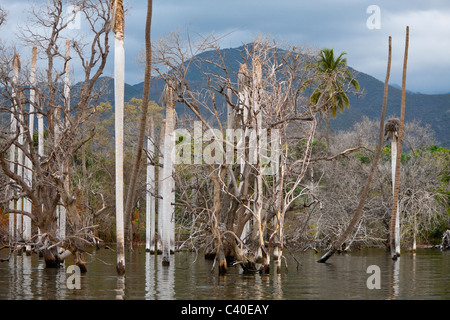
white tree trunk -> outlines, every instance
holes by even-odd
[[[392,174],[392,178],[393,194],[394,192],[395,179],[396,167],[397,145],[397,133],[394,133],[393,136],[391,144],[391,158]],[[397,217],[395,225],[395,250],[398,257],[400,254],[400,224],[399,205],[399,201],[397,201]]]
[[[248,147],[245,142],[246,138],[249,133],[247,129],[248,125],[247,123],[250,104],[250,94],[248,84],[248,70],[245,64],[240,65],[240,79],[238,80],[239,94],[239,106],[242,113],[242,119],[244,130],[242,139],[237,144],[238,155],[241,150],[244,156],[241,163],[241,173],[243,173],[245,169],[245,153],[246,155],[245,148]],[[243,231],[241,235],[241,240],[245,243],[248,237],[251,233],[251,219],[249,219],[244,227]],[[239,186],[240,190],[243,187],[244,183],[242,180]],[[248,213],[247,209],[245,212],[246,216]]]
[[[170,265],[170,255],[171,225],[172,207],[171,203],[173,184],[172,174],[173,166],[174,141],[173,137],[175,110],[172,95],[173,95],[172,90],[167,84],[165,91],[166,97],[166,117],[164,141],[164,152],[162,190],[163,195],[162,204],[162,221],[163,225],[162,244],[162,261],[163,265]]]
[[[162,222],[163,214],[163,174],[163,169],[160,165],[158,168],[158,214],[157,224],[158,222],[157,230],[158,235],[157,244],[156,243],[158,253],[162,253],[163,226],[163,220]],[[165,121],[163,118],[161,125],[159,151],[160,149],[159,160],[159,164],[162,165],[164,164],[164,155],[162,154],[164,151],[165,127]]]
[[[123,274],[125,271],[125,259],[124,226],[124,192],[123,169],[123,144],[124,106],[124,92],[125,62],[124,41],[122,36],[116,34],[115,39],[115,59],[114,63],[115,83],[114,82],[115,101],[115,161],[116,197],[116,225],[117,247],[117,270],[119,274]]]
[[[175,252],[175,201],[176,197],[175,186],[175,182],[172,176],[171,179],[171,184],[172,188],[170,200],[171,201],[170,220],[170,252],[173,253]]]
[[[43,157],[44,155],[44,120],[42,111],[37,113],[38,127],[38,153],[39,157]],[[39,104],[40,100],[39,102],[36,98],[36,104],[37,106],[38,104],[40,109],[43,106]],[[40,231],[38,227],[38,234],[40,234]],[[39,239],[40,241],[40,235],[39,237],[38,241]]]
[[[21,103],[16,105],[16,110],[19,115],[19,133],[17,141],[21,146],[23,143],[23,128],[22,123],[24,119],[22,110],[19,108],[23,107],[22,103],[23,101],[22,97],[24,96],[20,92],[18,96],[16,92],[15,97]],[[24,167],[23,169],[24,161],[24,155],[22,149],[17,148],[17,175],[23,178],[24,176]],[[22,214],[16,214],[16,241],[23,240]],[[18,54],[16,53],[14,57],[14,73],[13,77],[14,87],[18,82],[18,78],[20,70],[20,59]],[[16,204],[16,208],[20,210],[24,210],[24,198],[19,198]],[[21,254],[21,249],[17,252]]]
[[[413,238],[413,242],[412,249],[413,253],[415,253],[417,248],[416,242],[417,232],[417,218],[415,213],[414,215],[414,223]]]
[[[36,96],[35,88],[36,84],[36,68],[37,48],[33,46],[32,53],[32,58],[30,78],[31,89],[30,89],[29,122],[29,133],[31,140],[33,140],[34,128],[34,115]],[[24,216],[24,232],[23,236],[25,241],[27,242],[31,240],[31,220],[29,216]],[[30,168],[25,170],[26,180],[30,187],[32,186],[32,164],[31,159],[27,157],[25,160],[26,168]],[[26,198],[24,205],[24,211],[31,213],[32,209],[32,204],[30,199]],[[26,249],[26,254],[31,256],[31,246],[27,244]]]
[[[13,67],[14,71],[13,74],[13,78],[12,97],[14,102],[12,107],[11,114],[11,135],[16,131],[17,122],[14,115],[16,106],[15,97],[16,99],[16,91],[15,86],[18,82],[19,66],[19,59],[18,55],[14,55],[14,63]],[[9,217],[9,224],[10,244],[17,240],[16,237],[16,218],[17,220],[16,214],[10,212]],[[12,144],[9,151],[10,169],[12,172],[16,172],[14,163],[16,159],[16,149],[14,144]],[[9,207],[12,211],[17,207],[14,200],[9,201]],[[11,194],[14,192],[11,188]]]
[[[146,250],[154,254],[155,246],[155,199],[154,194],[156,194],[155,173],[155,167],[151,163],[149,158],[147,158],[147,162],[146,193]],[[147,138],[147,150],[150,155],[154,155],[155,149],[153,143],[154,136],[153,123],[153,119],[152,117],[149,129],[149,134]]]
[[[69,63],[70,53],[70,45],[69,40],[66,40],[65,53],[67,61],[66,62],[65,70],[64,89],[65,109],[63,121],[63,127],[64,129],[68,121],[67,119],[70,113],[70,67]],[[64,240],[66,236],[66,208],[64,205],[60,205],[58,209],[58,234],[60,240]],[[64,182],[66,186],[66,190],[69,190],[69,177],[66,177],[66,181]]]
[[[252,104],[255,124],[254,127],[256,131],[256,148],[257,166],[258,174],[256,182],[256,192],[257,192],[255,205],[256,217],[260,247],[258,251],[258,258],[263,259],[263,266],[262,273],[268,273],[269,271],[270,255],[266,252],[264,242],[264,229],[262,224],[263,218],[263,159],[262,155],[265,150],[261,149],[268,146],[263,146],[262,137],[263,139],[263,120],[262,113],[263,111],[260,104],[263,86],[262,79],[262,69],[260,60],[257,56],[253,61],[253,99]]]

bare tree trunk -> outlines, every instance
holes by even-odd
[[[397,134],[396,132],[393,136],[391,144],[391,155],[392,177],[392,185],[393,195],[395,192],[395,187],[396,167],[397,149],[398,143],[398,139]],[[395,247],[396,253],[399,257],[400,253],[400,219],[396,219],[395,228]],[[399,202],[397,198],[397,217],[399,217]]]
[[[65,105],[64,103],[63,122],[63,130],[65,130],[68,125],[68,118],[70,114],[70,75],[69,77],[70,70],[69,66],[70,54],[70,44],[69,40],[66,40],[65,53],[66,62],[65,65],[64,93]],[[58,232],[60,240],[64,240],[66,237],[66,216],[67,214],[65,204],[63,204],[58,207]],[[67,174],[64,178],[64,189],[69,190],[70,177]],[[63,172],[69,172],[68,168],[70,166],[69,161],[65,161],[64,166],[68,167],[63,169]]]
[[[270,255],[265,248],[264,236],[263,217],[263,174],[262,153],[263,155],[262,145],[263,121],[261,104],[262,86],[262,68],[260,59],[258,57],[253,60],[253,111],[255,115],[256,143],[257,169],[258,171],[256,193],[256,219],[258,230],[259,251],[261,252],[262,264],[261,273],[269,273],[270,269]]]
[[[24,113],[23,107],[24,97],[22,92],[18,91],[16,98],[17,102],[17,111],[19,115],[19,134],[17,140],[19,145],[23,145],[24,135],[24,129],[22,124],[24,120]],[[19,177],[24,178],[24,154],[22,149],[19,146],[17,149],[17,173]],[[16,241],[23,241],[23,215],[17,212],[16,217]],[[16,53],[14,57],[15,68],[14,69],[14,75],[18,81],[18,77],[20,70],[20,56]],[[17,200],[16,205],[19,210],[24,210],[24,198],[22,197]],[[17,253],[20,254],[22,253],[22,246],[21,246]]]
[[[115,46],[114,76],[115,108],[115,153],[116,157],[115,161],[116,197],[116,219],[117,253],[117,262],[116,269],[119,275],[125,274],[125,265],[124,210],[124,193],[123,170],[123,146],[124,94],[125,61],[124,42],[124,16],[122,0],[112,0],[115,14],[114,20]]]
[[[149,95],[151,76],[151,37],[150,39],[151,31],[152,9],[152,0],[147,0],[147,13],[145,29],[145,42],[146,54],[145,58],[146,60],[144,78],[143,97],[137,144],[135,159],[132,172],[131,173],[130,181],[127,194],[125,212],[125,222],[126,220],[125,228],[130,247],[132,246],[131,223],[132,213],[135,207],[136,192],[138,176],[141,171],[142,163],[142,156],[145,140],[147,115],[148,113]]]
[[[349,225],[345,231],[333,244],[330,250],[323,256],[317,262],[323,263],[327,261],[342,245],[348,237],[361,216],[362,211],[369,189],[375,171],[381,154],[383,141],[384,131],[384,120],[386,107],[387,103],[388,89],[388,84],[390,75],[391,59],[392,48],[391,44],[392,40],[389,36],[389,47],[388,62],[387,71],[384,88],[384,96],[381,115],[380,121],[379,142],[378,140],[377,150],[372,165],[371,169],[361,196],[359,204],[351,221]]]
[[[242,152],[243,157],[241,160],[242,162],[240,166],[241,174],[242,176],[246,169],[246,153],[247,147],[246,142],[246,138],[248,134],[248,130],[247,129],[248,125],[250,101],[250,91],[249,87],[250,83],[250,77],[247,66],[246,64],[241,64],[240,67],[238,79],[239,98],[239,102],[242,115],[243,132],[243,136],[239,143],[237,147],[238,153]],[[245,243],[247,240],[251,232],[251,219],[249,219],[245,225],[241,236],[241,240]],[[241,181],[239,187],[240,190],[245,187],[246,181]],[[244,210],[244,215],[248,215],[248,209]]]
[[[398,218],[397,216],[398,202],[398,197],[400,181],[400,166],[401,160],[402,142],[404,131],[405,104],[406,90],[406,81],[407,61],[408,57],[409,37],[409,26],[406,26],[406,33],[405,46],[404,59],[402,81],[402,92],[401,105],[400,124],[398,142],[396,161],[395,183],[394,186],[394,195],[392,212],[390,230],[390,244],[391,256],[394,261],[399,257],[399,252],[397,252],[395,232]]]
[[[413,239],[412,252],[415,253],[416,253],[417,245],[416,246],[417,229],[417,215],[415,212],[414,217],[414,224],[413,235]]]
[[[31,84],[29,103],[30,104],[29,109],[29,134],[31,141],[33,141],[34,127],[34,106],[36,99],[36,93],[35,89],[36,83],[36,68],[37,48],[33,46],[32,53],[32,58],[30,78],[30,86]],[[26,216],[24,218],[24,238],[25,242],[31,241],[31,221],[30,217]],[[26,161],[26,171],[25,169],[26,180],[31,188],[32,186],[32,167],[33,165],[31,160],[28,156],[25,161]],[[32,204],[30,198],[25,198],[25,206],[24,210],[31,214],[32,210]],[[31,245],[27,244],[26,247],[26,254],[31,256]],[[32,148],[32,142],[29,147]]]
[[[163,223],[162,219],[163,217],[163,202],[162,200],[163,192],[162,188],[163,184],[163,168],[160,166],[158,168],[158,204],[157,233],[156,246],[158,254],[162,254],[162,245]],[[159,164],[163,165],[164,161],[163,159],[164,157],[162,153],[164,150],[165,128],[165,121],[163,118],[161,125],[160,133],[159,156]]]
[[[164,157],[162,175],[162,212],[158,213],[162,215],[162,224],[163,228],[162,233],[162,264],[166,266],[170,265],[170,240],[172,207],[171,202],[173,185],[173,181],[172,177],[173,169],[172,153],[174,152],[174,141],[173,136],[174,132],[175,103],[173,95],[173,90],[167,83],[163,95],[164,104],[166,109],[166,118],[164,140]]]
[[[146,190],[146,251],[153,253],[155,252],[155,195],[157,194],[157,190],[155,180],[155,166],[151,163],[151,159],[147,157],[147,176],[146,183],[147,181]],[[154,140],[154,129],[153,118],[151,118],[149,123],[149,127],[147,141],[147,150],[152,157],[155,153]]]
[[[17,91],[16,86],[18,81],[19,69],[19,58],[16,54],[13,61],[13,75],[12,96],[13,102],[12,109],[16,108],[17,102]],[[13,213],[9,213],[9,224],[10,240],[10,244],[16,241],[16,225],[17,215]],[[14,144],[11,144],[9,152],[9,159],[10,163],[9,166],[11,171],[15,173],[15,166],[16,154],[17,152]],[[11,112],[11,134],[16,132],[17,121],[14,116],[15,112],[13,109]],[[16,205],[14,200],[9,200],[9,209],[14,210]],[[11,189],[10,193],[13,194],[15,190]]]

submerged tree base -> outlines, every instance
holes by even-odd
[[[45,262],[45,267],[48,268],[58,268],[61,266],[62,260],[60,260],[56,247],[51,248],[53,249],[46,249],[42,250],[43,257]]]
[[[163,259],[162,262],[162,266],[170,266],[170,261],[166,259]]]
[[[123,262],[124,261],[119,261],[117,265],[116,266],[116,270],[118,275],[121,276],[125,274],[125,266]]]

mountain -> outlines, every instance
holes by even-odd
[[[423,125],[429,124],[436,134],[436,138],[442,146],[450,147],[450,94],[436,94],[430,95],[406,91],[405,121],[420,120]],[[384,83],[369,75],[350,68],[359,82],[363,96],[349,95],[350,103],[350,109],[346,109],[343,114],[338,113],[337,117],[330,120],[330,126],[334,129],[338,130],[350,128],[366,116],[371,119],[376,119],[380,117],[384,88]],[[231,80],[236,83],[236,75],[240,65],[243,61],[241,52],[243,47],[229,49],[222,49],[221,54],[225,58],[227,66],[232,70]],[[392,116],[400,117],[401,89],[398,85],[393,84],[389,87],[386,119]],[[192,65],[187,77],[192,88],[206,88],[206,80],[198,67]],[[150,99],[158,102],[164,85],[163,80],[154,77],[151,82]],[[125,100],[127,101],[134,97],[142,98],[143,83],[125,86]],[[214,51],[207,51],[196,56],[204,60],[218,61],[218,54]],[[113,79],[107,78],[111,83],[107,85],[108,89],[103,98],[108,101],[114,101],[113,90]],[[191,112],[185,106],[177,105],[177,113]],[[208,65],[208,72],[224,72],[214,66]],[[217,107],[226,105],[221,100]]]

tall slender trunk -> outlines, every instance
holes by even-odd
[[[393,136],[391,144],[391,155],[392,177],[392,183],[393,195],[395,192],[395,186],[396,166],[397,150],[398,142],[397,131]],[[399,256],[400,254],[400,219],[396,219],[395,228],[395,250],[397,255]],[[399,202],[397,198],[397,210],[396,212],[398,218],[399,216]]]
[[[19,67],[20,62],[18,54],[14,54],[13,67],[12,92],[12,97],[13,103],[11,113],[11,122],[10,126],[11,130],[11,136],[13,136],[16,131],[17,123],[15,116],[15,110],[17,103],[17,86],[20,65]],[[18,220],[18,216],[13,213],[9,213],[9,222],[10,242],[11,244],[17,240],[16,225],[16,220]],[[16,172],[15,167],[16,153],[18,153],[14,144],[12,144],[9,151],[10,169],[12,172]],[[13,210],[16,208],[16,201],[12,200],[9,203],[9,208]],[[10,195],[14,193],[14,191],[11,187]]]
[[[126,229],[126,235],[128,239],[130,247],[132,246],[131,223],[132,213],[135,207],[136,191],[138,178],[141,171],[142,163],[142,156],[145,140],[147,116],[148,112],[149,98],[151,75],[151,37],[150,39],[151,31],[152,9],[152,0],[147,0],[147,13],[145,29],[145,49],[146,49],[144,81],[143,94],[142,107],[139,128],[137,145],[133,168],[131,175],[127,194],[125,211]]]
[[[281,274],[281,264],[283,249],[284,229],[283,231],[284,221],[284,206],[282,201],[283,197],[284,179],[284,164],[281,164],[279,170],[280,170],[279,179],[279,191],[277,195],[277,216],[278,226],[277,224],[278,230],[278,238],[279,242],[277,255],[276,260],[276,268],[277,274]]]
[[[16,97],[17,101],[17,111],[19,115],[19,134],[17,140],[20,146],[23,144],[24,136],[24,128],[22,124],[24,120],[24,105],[23,107],[24,98],[23,93],[19,90]],[[17,173],[22,179],[24,176],[24,154],[22,148],[17,148]],[[16,240],[19,241],[23,240],[23,214],[16,214]],[[14,71],[16,77],[18,80],[18,74],[20,71],[20,59],[18,54],[16,52],[15,57],[15,61],[16,67]],[[16,205],[19,210],[24,210],[24,198],[22,197],[18,199]],[[19,255],[21,252],[21,247],[18,253]]]
[[[66,40],[65,49],[65,55],[66,61],[65,68],[64,91],[64,96],[65,104],[64,102],[63,123],[63,131],[68,124],[68,118],[70,114],[70,66],[69,62],[70,56],[70,44],[69,40]],[[59,210],[58,215],[58,233],[60,240],[64,240],[66,236],[66,217],[67,213],[66,209],[65,204],[61,204],[58,209]],[[69,175],[66,175],[63,182],[65,190],[69,190]],[[69,167],[69,157],[63,166]],[[63,168],[62,172],[69,172],[68,168]]]
[[[237,149],[238,153],[242,152],[242,156],[240,168],[241,175],[244,175],[247,160],[246,157],[247,151],[246,138],[248,134],[248,124],[250,101],[250,91],[249,93],[250,78],[247,66],[246,64],[241,64],[238,77],[239,101],[239,105],[242,116],[243,135],[237,145]],[[240,238],[245,243],[248,237],[251,232],[250,228],[251,222],[250,218],[246,223]],[[242,195],[242,188],[245,187],[246,182],[243,178],[239,185],[239,189]],[[245,217],[248,213],[247,208],[244,213]]]
[[[29,140],[30,138],[29,145],[30,149],[31,149],[33,145],[34,123],[34,115],[36,96],[35,85],[36,87],[36,68],[37,48],[33,46],[32,53],[32,59],[30,77],[30,83],[31,85],[29,103],[29,122],[28,126],[29,130]],[[26,242],[31,240],[31,220],[29,216],[24,216],[24,238],[25,242]],[[26,180],[29,184],[31,188],[32,184],[32,161],[28,156],[25,161],[26,161],[26,171],[25,169]],[[24,211],[31,213],[32,211],[32,204],[30,199],[26,197],[25,202]],[[26,254],[31,256],[31,245],[26,245]],[[32,150],[30,150],[31,154]]]
[[[151,159],[147,157],[147,166],[146,189],[146,250],[154,254],[155,248],[155,196],[156,192],[155,175],[155,166],[151,163]],[[150,155],[154,155],[155,151],[154,144],[154,130],[153,117],[150,118],[147,140],[147,150]]]
[[[158,234],[156,246],[158,255],[162,253],[163,226],[163,169],[160,165],[158,168],[158,209],[157,228]],[[165,124],[166,122],[163,118],[161,125],[160,135],[159,154],[159,164],[163,166],[164,164],[164,154],[163,156],[164,149],[165,129],[166,125]]]
[[[173,185],[172,173],[173,169],[173,161],[172,161],[174,149],[174,141],[173,137],[175,112],[175,103],[173,95],[173,90],[167,83],[163,94],[163,98],[166,110],[166,117],[164,141],[164,154],[162,182],[162,222],[163,226],[162,243],[162,263],[167,266],[170,265],[170,238],[172,209],[171,200]]]
[[[258,238],[262,260],[262,266],[261,273],[269,273],[270,254],[265,249],[264,237],[263,214],[263,171],[262,156],[263,154],[262,145],[263,121],[261,103],[262,87],[263,89],[262,78],[262,68],[260,59],[257,56],[253,61],[253,111],[255,115],[254,120],[255,120],[256,138],[257,167],[258,173],[256,184],[257,185],[256,190],[257,193],[256,198],[256,218],[258,229]]]
[[[40,103],[39,97],[37,95],[36,100],[36,105],[40,111],[40,112],[37,113],[38,129],[38,153],[40,160],[44,155],[44,120],[42,106]],[[44,204],[42,204],[40,210],[43,211],[44,209]],[[41,239],[41,236],[39,235],[38,241],[42,240]],[[40,230],[38,227],[38,234],[40,234]],[[42,254],[41,252],[38,254]]]
[[[397,216],[398,204],[398,197],[400,181],[400,166],[401,160],[402,142],[404,131],[405,106],[406,88],[406,81],[407,61],[408,57],[409,37],[409,26],[406,26],[406,33],[405,46],[404,59],[402,81],[401,111],[400,118],[400,123],[397,149],[396,160],[395,182],[394,185],[394,195],[390,229],[390,242],[391,258],[395,261],[398,257],[400,252],[397,252],[395,232],[398,218]]]
[[[326,141],[327,147],[326,145],[327,155],[331,154],[330,153],[330,147],[329,132],[329,128],[330,114],[330,110],[328,106],[326,113]]]
[[[323,263],[327,261],[342,245],[348,237],[361,216],[362,211],[369,189],[372,180],[380,157],[382,148],[384,132],[384,124],[385,112],[387,103],[388,91],[388,85],[390,74],[391,62],[392,44],[392,39],[393,38],[389,37],[389,48],[388,61],[387,72],[384,87],[384,95],[381,115],[380,120],[379,139],[376,152],[375,157],[372,164],[371,170],[365,184],[360,200],[359,204],[351,221],[349,225],[345,231],[333,244],[330,250],[323,256],[317,262]]]
[[[171,186],[172,186],[171,190],[170,199],[171,203],[170,218],[170,229],[169,227],[170,233],[170,253],[174,253],[175,251],[175,204],[176,198],[175,181],[173,177],[173,176],[170,177],[171,181]]]
[[[125,55],[124,48],[124,16],[122,0],[112,0],[115,15],[114,20],[115,48],[114,67],[115,116],[115,168],[116,190],[115,194],[116,198],[116,225],[117,247],[117,262],[116,269],[119,275],[125,274],[125,259],[124,226],[124,192],[123,169],[123,142],[124,98]]]
[[[415,212],[414,217],[414,224],[413,235],[413,239],[412,252],[415,253],[416,253],[417,246],[416,242],[417,232],[417,215]]]

